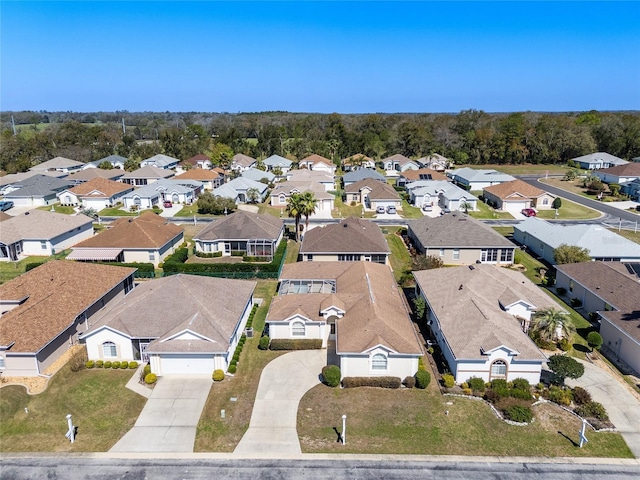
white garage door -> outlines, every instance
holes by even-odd
[[[528,201],[509,202],[505,202],[504,204],[504,208],[507,212],[519,214],[522,210],[529,207],[530,202],[527,200]]]
[[[207,355],[192,355],[183,354],[179,355],[160,355],[160,362],[162,375],[197,374],[205,374],[212,375],[214,368],[214,358],[211,354]]]

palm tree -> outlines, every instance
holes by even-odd
[[[570,338],[575,331],[574,325],[569,322],[566,314],[554,308],[549,308],[536,311],[532,318],[531,329],[539,334],[542,339],[549,341],[555,341],[564,338]]]
[[[304,203],[302,195],[299,193],[292,193],[289,199],[286,209],[287,215],[291,218],[295,218],[295,236],[297,242],[299,238],[299,230],[300,220],[303,214],[304,210]]]
[[[464,211],[465,214],[468,214],[469,209],[472,209],[472,205],[469,202],[465,201],[460,204],[460,209]]]
[[[247,199],[248,199],[250,203],[257,203],[259,198],[260,198],[260,193],[258,189],[254,187],[247,189],[246,193]]]
[[[303,208],[301,213],[305,216],[305,234],[307,230],[308,232],[309,216],[316,212],[318,201],[313,193],[314,192],[307,191],[302,194],[302,202]]]

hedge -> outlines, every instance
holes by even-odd
[[[374,387],[395,389],[399,389],[401,386],[401,379],[398,377],[384,376],[386,377],[345,377],[342,382],[344,388],[365,387]]]
[[[524,406],[514,405],[505,409],[504,413],[507,418],[512,421],[522,423],[530,423],[533,418],[533,414],[530,408]]]
[[[206,253],[204,252],[194,251],[195,256],[199,257],[200,258],[217,258],[222,256],[222,252],[221,251]]]
[[[270,346],[270,350],[299,350],[322,349],[322,339],[271,339]]]
[[[339,367],[335,365],[327,365],[322,368],[322,375],[323,383],[331,387],[336,387],[340,384],[341,372]]]
[[[183,247],[178,249],[172,254],[165,258],[164,263],[164,268],[166,268],[167,264],[173,264],[175,263],[180,264],[184,264],[188,258],[189,254],[188,253],[188,248]]]
[[[582,417],[592,418],[596,418],[600,420],[608,420],[608,415],[603,405],[597,402],[589,401],[591,402],[586,403],[575,408],[575,413]]]
[[[415,384],[417,388],[422,389],[426,389],[429,384],[431,380],[431,376],[428,371],[420,370],[415,374],[415,380],[416,380]]]
[[[41,261],[43,262],[35,262],[29,263],[25,265],[25,272],[27,272],[47,262],[45,261]]]
[[[267,335],[261,337],[259,343],[259,347],[257,347],[261,350],[268,350],[269,348],[270,341],[269,336],[265,336]]]

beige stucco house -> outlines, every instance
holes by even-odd
[[[537,210],[547,210],[551,209],[555,196],[543,190],[518,179],[512,181],[501,183],[491,186],[485,187],[483,190],[484,201],[495,208],[516,214],[520,213],[523,209],[530,208]]]

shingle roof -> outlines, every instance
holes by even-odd
[[[604,169],[600,169],[599,172],[619,176],[636,176],[640,177],[640,162],[631,162],[629,163],[615,166]]]
[[[434,218],[426,216],[418,219],[408,221],[408,227],[419,240],[424,247],[468,247],[487,248],[516,247],[510,241],[485,224],[461,212],[452,212],[452,213]]]
[[[311,229],[305,234],[300,249],[300,253],[358,253],[389,254],[389,248],[380,228],[373,222],[355,217],[350,217],[336,224],[330,224]]]
[[[342,162],[343,165],[350,165],[361,161],[362,162],[371,162],[375,161],[371,158],[363,154],[356,154],[349,157],[343,159]]]
[[[264,164],[271,167],[284,167],[288,168],[292,166],[292,161],[278,155],[272,155],[264,160]]]
[[[28,171],[0,176],[0,186],[13,185],[19,183],[36,176],[47,176],[53,178],[61,178],[69,176],[65,172],[51,171]]]
[[[30,170],[42,170],[62,168],[76,167],[84,165],[84,163],[74,160],[59,156],[49,160],[41,163],[31,168]]]
[[[492,169],[473,169],[468,167],[464,167],[450,172],[450,175],[464,179],[470,182],[480,182],[484,181],[503,182],[512,181],[516,179],[512,176]]]
[[[575,162],[584,163],[610,163],[614,165],[623,165],[628,163],[627,161],[615,156],[605,152],[596,152],[591,154],[585,155],[571,159]]]
[[[161,191],[165,193],[165,195],[171,195],[172,193],[185,194],[193,191],[198,188],[202,188],[202,183],[195,180],[170,178],[172,179],[161,179],[134,190],[124,195],[123,198],[128,199],[133,198],[137,196],[142,197],[154,197]]]
[[[427,194],[435,196],[442,192],[445,197],[449,199],[479,200],[468,191],[463,189],[452,183],[447,181],[431,180],[417,180],[406,185],[406,189],[410,191],[415,195],[423,195]]]
[[[197,165],[198,162],[209,161],[210,163],[211,159],[209,157],[203,154],[198,154],[185,160],[185,162],[190,164],[193,165]]]
[[[4,222],[0,230],[0,243],[7,245],[22,240],[49,240],[78,228],[92,223],[92,219],[84,214],[72,215],[68,215],[52,212],[34,209],[12,217]]]
[[[301,162],[299,163],[305,163],[310,162],[314,164],[317,163],[323,163],[330,166],[335,166],[332,161],[328,159],[317,154],[312,154],[299,161]]]
[[[444,174],[432,169],[428,168],[420,168],[422,169],[414,170],[410,169],[400,173],[400,176],[405,178],[409,181],[426,180],[449,181],[451,180]]]
[[[108,198],[118,193],[129,191],[133,188],[131,185],[119,182],[112,181],[105,178],[95,177],[95,178],[69,189],[69,191],[79,196],[89,196],[94,198],[101,197],[106,197]]]
[[[276,184],[270,195],[273,196],[277,196],[283,193],[287,196],[295,192],[301,193],[306,191],[313,192],[316,199],[321,200],[334,198],[334,196],[326,191],[322,185],[314,181],[299,181],[294,180],[290,181],[287,181]]]
[[[514,195],[518,195],[527,198],[536,198],[546,193],[545,191],[518,179],[511,181],[502,183],[484,188],[484,190],[504,200],[505,200]]]
[[[232,163],[235,164],[242,165],[240,166],[248,167],[252,165],[257,161],[253,158],[249,156],[242,154],[236,154],[232,159]]]
[[[212,191],[213,195],[235,199],[240,191],[247,192],[245,191],[251,188],[256,188],[262,195],[268,187],[266,184],[242,177],[238,177],[222,185]]]
[[[345,187],[345,193],[359,193],[364,187],[368,187],[371,190],[368,196],[373,200],[399,200],[400,198],[398,193],[392,186],[387,183],[371,179],[363,179]]]
[[[201,181],[208,181],[216,179],[220,177],[219,173],[215,172],[216,171],[200,168],[193,168],[173,178],[177,179],[175,180],[189,179]]]
[[[110,155],[93,162],[91,162],[97,165],[101,163],[106,161],[112,163],[122,163],[124,164],[128,159],[125,157],[118,155]]]
[[[169,166],[174,165],[180,162],[179,159],[162,154],[157,154],[153,156],[142,161],[143,162],[148,162],[152,163],[161,168]]]
[[[367,179],[373,179],[378,180],[382,182],[386,182],[386,178],[375,170],[367,168],[359,168],[359,169],[351,171],[343,175],[343,182],[356,182],[360,180]]]
[[[316,171],[304,169],[300,169],[298,170],[290,170],[287,174],[287,179],[294,181],[312,181],[325,183],[334,182],[334,176],[328,173],[320,171]]]
[[[275,176],[272,172],[265,171],[252,167],[251,167],[241,173],[241,176],[258,182],[265,178],[270,182],[274,180]]]
[[[476,265],[472,267],[463,266],[420,271],[413,272],[420,289],[426,296],[432,310],[438,319],[442,331],[456,359],[486,359],[482,353],[502,345],[519,352],[519,359],[545,360],[544,356],[523,331],[521,326],[516,318],[502,309],[500,305],[500,298],[506,294],[511,300],[517,298],[535,306],[536,309],[551,308],[562,309],[558,304],[540,290],[523,275],[519,272],[491,265]]]
[[[25,302],[4,314],[0,322],[0,344],[5,345],[16,342],[9,352],[37,352],[71,325],[79,315],[134,272],[134,268],[71,262],[59,260],[52,260],[0,286],[0,300],[19,300],[27,297]]]
[[[283,220],[267,214],[261,214],[240,210],[232,214],[214,221],[208,225],[194,237],[194,240],[198,240],[211,241],[216,240],[267,239],[274,240],[279,237],[284,225]]]
[[[71,185],[71,183],[66,179],[60,179],[44,175],[34,175],[13,185],[20,188],[5,195],[6,198],[34,197],[38,198],[55,195],[55,194]]]
[[[159,248],[183,234],[183,228],[166,220],[152,212],[148,211],[137,217],[120,218],[112,223],[111,227],[75,246],[79,248],[128,248],[132,249]]]
[[[151,165],[147,165],[138,169],[134,171],[125,173],[122,177],[122,179],[149,178],[169,178],[175,175],[175,172],[156,167]]]
[[[97,168],[89,168],[76,172],[72,173],[65,179],[74,182],[84,182],[95,178],[116,179],[120,178],[125,174],[125,170],[118,169],[116,168],[108,170]]]
[[[395,154],[390,156],[383,159],[382,160],[383,164],[389,161],[398,162],[398,164],[403,165],[407,163],[412,162],[416,163],[416,162],[401,154]]]

